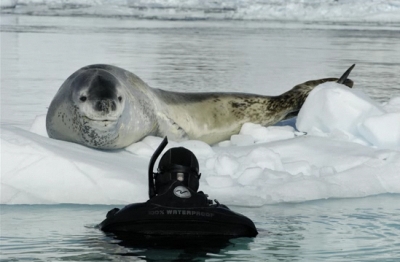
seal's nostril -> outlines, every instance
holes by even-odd
[[[101,111],[106,111],[108,107],[106,103],[106,101],[100,100],[102,101],[98,101],[95,106],[96,110]]]
[[[115,111],[117,109],[117,105],[116,101],[110,100],[99,100],[101,101],[97,101],[94,106],[95,110],[100,111],[107,113],[109,113],[111,111]]]
[[[122,102],[122,96],[119,96],[118,98],[119,102]]]

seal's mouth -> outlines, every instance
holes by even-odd
[[[116,120],[102,119],[98,120],[94,120],[90,118],[86,117],[82,117],[83,123],[81,129],[81,136],[84,142],[87,146],[99,149],[113,149],[116,147],[119,137],[117,125],[118,121]]]
[[[119,118],[119,117],[100,118],[95,118],[84,116],[82,118],[84,123],[86,124],[89,123],[96,125],[105,127],[116,124],[118,122]]]
[[[119,116],[111,117],[110,116],[106,117],[95,117],[83,116],[84,119],[90,121],[107,122],[117,122],[120,117]]]

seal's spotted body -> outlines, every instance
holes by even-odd
[[[282,120],[296,115],[311,90],[320,84],[330,81],[338,81],[337,77],[308,81],[298,85],[289,91],[279,96],[265,96],[243,93],[180,93],[151,88],[133,73],[111,65],[91,65],[80,69],[70,76],[59,89],[49,108],[46,121],[47,130],[49,137],[78,143],[95,148],[106,149],[122,148],[140,140],[148,135],[167,136],[172,140],[194,139],[213,144],[230,138],[230,136],[239,132],[242,125],[247,122],[258,123],[265,126],[272,125]],[[342,82],[351,88],[353,82],[346,79],[349,72]]]

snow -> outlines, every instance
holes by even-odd
[[[339,137],[343,139],[363,144],[367,144],[388,149],[400,149],[400,112],[389,112],[396,109],[396,98],[389,101],[390,110],[386,110],[385,107],[376,103],[364,94],[356,90],[347,88],[335,83],[326,83],[323,88],[318,88],[310,93],[309,99],[314,103],[305,103],[298,116],[296,126],[301,131],[316,135],[326,135],[332,137]]]
[[[228,205],[257,206],[282,202],[299,202],[319,199],[360,197],[385,193],[400,193],[400,97],[394,97],[386,103],[381,105],[373,101],[362,92],[332,83],[326,83],[312,91],[303,106],[295,123],[297,130],[292,125],[265,127],[249,123],[244,125],[240,133],[212,147],[200,141],[169,142],[168,147],[183,146],[193,151],[199,160],[201,173],[200,190]],[[37,116],[29,131],[5,123],[1,124],[1,204],[44,204],[67,203],[92,204],[125,204],[147,200],[147,170],[150,157],[163,138],[150,136],[122,150],[110,151],[95,150],[84,146],[48,138],[45,129],[45,116]]]
[[[199,20],[261,20],[306,21],[353,22],[386,22],[391,23],[400,21],[400,2],[396,0],[342,0],[338,1],[330,0],[310,0],[306,1],[294,0],[279,1],[263,0],[253,1],[250,5],[248,0],[217,0],[213,1],[193,0],[137,0],[131,1],[119,0],[1,0],[0,5],[3,13],[38,15],[57,16],[76,16],[127,17],[145,19]]]

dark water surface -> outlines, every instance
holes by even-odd
[[[306,261],[399,261],[400,255],[400,218],[399,195],[383,195],[371,197],[352,199],[323,200],[294,204],[271,205],[258,208],[230,207],[235,211],[246,215],[254,221],[260,233],[256,238],[243,238],[233,239],[221,246],[203,245],[195,247],[182,244],[182,248],[144,247],[127,246],[98,230],[95,226],[104,219],[106,213],[114,206],[80,205],[1,205],[1,236],[0,240],[1,258],[5,261],[133,261],[138,260],[161,261]]]

